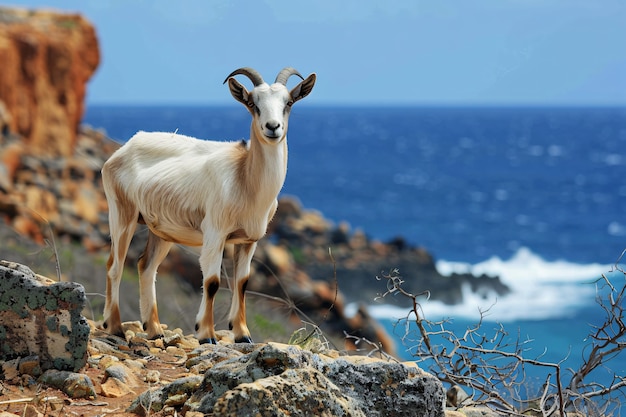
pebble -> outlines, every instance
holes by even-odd
[[[149,383],[158,383],[160,380],[160,372],[157,370],[150,370],[146,373],[145,377],[145,381]]]

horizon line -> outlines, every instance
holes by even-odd
[[[605,103],[599,102],[573,102],[569,103],[559,102],[405,102],[401,101],[395,102],[308,102],[300,104],[298,108],[374,108],[378,107],[397,108],[615,108],[626,108],[626,102]],[[220,107],[225,108],[242,106],[238,103],[230,102],[196,102],[192,101],[186,102],[181,101],[169,102],[130,102],[122,101],[118,102],[108,101],[100,102],[85,102],[86,108],[93,107],[196,107]]]

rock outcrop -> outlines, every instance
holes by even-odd
[[[45,277],[34,274],[28,267],[10,262],[0,260],[0,361],[36,357],[37,359],[26,363],[33,363],[32,368],[43,370],[52,369],[77,371],[85,366],[87,358],[87,344],[90,330],[86,320],[81,314],[86,304],[86,297],[81,284],[66,282],[57,283]]]
[[[0,127],[4,123],[9,130],[22,136],[31,152],[65,156],[73,155],[79,125],[83,115],[86,84],[99,64],[99,49],[94,27],[80,15],[38,10],[30,10],[0,7],[0,62],[2,72],[0,78],[0,99],[10,117],[0,118]]]

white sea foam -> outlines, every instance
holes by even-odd
[[[441,260],[436,263],[437,270],[444,275],[455,273],[470,273],[477,275],[499,276],[503,283],[511,288],[511,293],[504,296],[490,294],[485,297],[471,292],[469,287],[462,288],[464,303],[450,306],[437,301],[422,300],[421,304],[425,317],[431,320],[443,318],[455,318],[478,319],[481,311],[489,310],[486,314],[486,320],[502,322],[518,320],[535,320],[568,317],[579,308],[593,303],[595,292],[593,282],[612,269],[612,265],[592,264],[578,264],[562,260],[554,261],[547,261],[526,248],[521,248],[509,260],[493,257],[477,264],[470,264]],[[405,317],[408,309],[385,305],[372,305],[369,310],[374,317],[393,319]]]

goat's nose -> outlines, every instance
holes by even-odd
[[[267,123],[266,121],[265,127],[269,130],[273,132],[280,127],[280,123],[276,121],[268,121]]]

